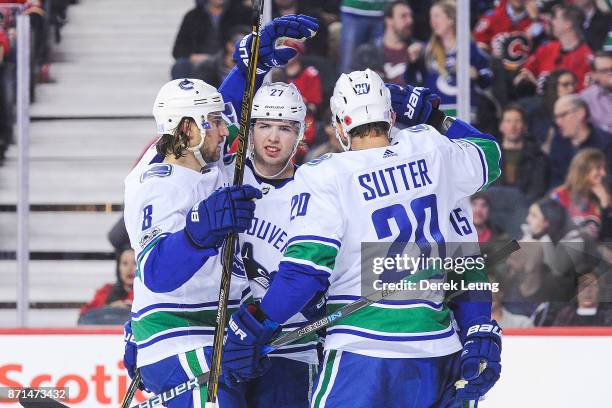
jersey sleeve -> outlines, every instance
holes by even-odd
[[[445,143],[444,160],[448,166],[447,175],[452,181],[454,187],[462,197],[468,196],[485,189],[495,181],[501,174],[500,162],[501,152],[498,144],[493,136],[482,133],[467,123],[457,119],[448,130],[446,135],[449,143]]]
[[[136,277],[142,280],[146,287],[155,292],[167,292],[177,289],[199,270],[209,257],[217,254],[217,249],[201,249],[196,247],[191,243],[184,230],[186,222],[186,213],[183,209],[191,207],[192,196],[189,192],[179,188],[168,182],[161,182],[148,188],[149,193],[141,199],[136,199],[137,205],[126,207],[126,220],[136,220],[131,222],[127,222],[131,239],[138,239],[131,244],[136,250]]]
[[[288,234],[290,238],[279,266],[279,271],[262,301],[262,307],[272,320],[282,323],[298,312],[318,293],[327,289],[330,275],[335,266],[336,257],[341,247],[343,221],[338,210],[338,191],[325,175],[323,169],[329,170],[329,166],[321,166],[321,168],[305,165],[297,171],[294,184],[294,194],[291,200],[290,224]]]
[[[455,269],[448,272],[448,280],[455,289],[447,291],[445,295],[446,300],[454,316],[460,330],[469,327],[471,322],[482,317],[490,319],[492,296],[491,291],[483,287],[478,289],[470,289],[470,284],[489,283],[488,270],[481,255],[476,229],[474,225],[469,199],[465,198],[458,203],[450,215],[451,223],[453,227],[449,239],[449,244],[453,247],[449,254],[455,261]]]

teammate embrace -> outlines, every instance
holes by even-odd
[[[207,355],[211,347],[221,268],[220,247],[227,232],[241,233],[230,294],[230,305],[238,310],[232,315],[223,354],[219,407],[334,407],[453,407],[484,395],[499,378],[501,343],[499,327],[491,320],[490,293],[430,291],[426,298],[384,301],[366,308],[326,330],[324,359],[314,380],[317,338],[308,338],[266,357],[262,347],[284,328],[294,328],[320,313],[327,297],[327,310],[334,310],[368,293],[361,294],[361,242],[414,243],[425,253],[435,244],[442,251],[448,242],[477,242],[465,198],[491,184],[499,175],[499,149],[494,139],[461,121],[446,117],[438,110],[439,98],[422,88],[388,86],[370,69],[340,76],[331,99],[332,115],[338,138],[346,153],[326,155],[297,169],[291,160],[304,133],[306,108],[296,86],[280,83],[261,85],[254,98],[247,165],[243,187],[226,187],[233,177],[233,156],[219,160],[227,126],[244,88],[244,67],[237,49],[238,64],[218,91],[200,80],[173,80],[161,89],[153,109],[162,136],[126,179],[125,220],[138,263],[131,328],[136,343],[126,343],[126,366],[132,375],[136,364],[141,370],[144,386],[157,394],[208,371]],[[260,77],[273,66],[285,64],[292,55],[291,50],[275,47],[278,37],[310,38],[319,26],[307,16],[286,16],[275,20],[262,30]],[[169,407],[205,407],[205,387],[169,400]],[[481,271],[453,277],[473,282],[487,281],[486,272]],[[373,177],[398,170],[392,181],[373,182]],[[390,137],[396,120],[409,127]],[[428,279],[444,281],[445,275],[433,275]],[[248,37],[236,47],[246,47]],[[462,388],[454,386],[462,378]]]

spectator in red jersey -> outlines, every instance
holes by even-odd
[[[521,67],[528,57],[531,51],[533,42],[544,34],[544,21],[539,17],[537,7],[534,0],[508,0],[502,2],[493,10],[483,16],[478,23],[474,31],[474,37],[479,47],[496,58],[501,59],[506,69],[513,71]]]
[[[582,231],[592,238],[598,239],[602,223],[602,212],[608,213],[610,205],[610,195],[607,188],[604,184],[604,179],[606,175],[606,158],[600,150],[592,148],[586,148],[577,153],[571,162],[565,183],[553,191],[552,197],[557,200],[565,207],[573,221]]]
[[[493,71],[493,91],[498,101],[504,104],[525,94],[530,94],[529,86],[526,93],[522,87],[516,87],[512,85],[512,81],[531,53],[545,37],[545,23],[539,16],[537,7],[534,0],[508,0],[500,2],[497,7],[481,17],[474,30],[474,38],[479,48],[492,56],[491,66]]]
[[[592,66],[593,70],[591,76],[593,83],[581,93],[581,97],[589,106],[591,120],[593,124],[600,127],[608,132],[612,132],[612,51],[600,51],[595,54]]]
[[[607,37],[607,31],[610,23],[612,22],[609,14],[600,10],[594,0],[571,0],[571,2],[582,10],[585,17],[583,24],[583,29],[586,43],[594,51],[601,50]]]
[[[551,188],[559,185],[565,178],[569,164],[578,151],[587,148],[595,148],[601,150],[608,165],[612,165],[612,134],[594,126],[589,121],[589,112],[588,105],[576,93],[560,97],[556,102],[554,109],[555,122],[558,129],[553,136],[550,152],[551,168]]]
[[[364,44],[357,48],[356,53],[353,57],[351,69],[356,70],[372,69],[379,73],[385,82],[402,86],[407,85],[404,76],[408,63],[414,63],[422,54],[424,50],[424,43],[413,40],[413,27],[414,23],[412,10],[409,4],[404,0],[395,0],[386,4],[384,11],[384,20],[385,28],[383,37],[372,43]]]
[[[501,136],[502,166],[502,173],[497,182],[500,185],[517,187],[523,194],[529,203],[541,198],[548,189],[549,168],[547,156],[543,153],[535,142],[525,137],[526,133],[525,116],[523,109],[518,105],[511,104],[503,108],[499,129]]]
[[[80,312],[81,316],[95,309],[106,307],[117,308],[130,310],[133,298],[133,284],[135,276],[135,257],[134,252],[131,248],[127,248],[119,252],[116,261],[116,275],[117,279],[114,284],[107,284],[97,290],[92,300],[82,307]]]
[[[539,47],[534,54],[529,57],[524,66],[512,82],[517,85],[525,81],[531,82],[541,90],[545,78],[555,69],[565,68],[573,72],[578,80],[577,87],[579,91],[584,87],[586,74],[590,71],[590,62],[593,56],[591,50],[582,38],[582,23],[584,18],[580,9],[571,5],[558,5],[553,8],[552,27],[553,35],[556,40],[546,43]]]

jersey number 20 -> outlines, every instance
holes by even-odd
[[[439,227],[437,208],[437,202],[435,194],[432,194],[414,199],[410,204],[410,208],[417,222],[416,228],[414,230],[414,240],[424,257],[428,257],[431,252],[431,245],[425,235],[425,228],[428,227],[430,235],[436,243],[438,247],[440,257],[445,258],[444,239]],[[372,220],[378,239],[384,239],[392,236],[390,220],[394,219],[399,229],[399,234],[391,246],[386,257],[394,257],[403,251],[408,242],[410,242],[413,235],[413,227],[408,214],[406,207],[400,204],[395,204],[390,206],[381,208],[372,213]],[[427,207],[430,209],[429,225],[425,227]]]

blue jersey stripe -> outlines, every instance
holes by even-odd
[[[160,303],[149,305],[135,313],[131,314],[132,318],[138,318],[143,314],[151,310],[164,308],[165,309],[195,309],[207,307],[218,307],[218,300],[213,302],[202,303],[196,304],[188,304],[166,303]],[[240,300],[229,300],[228,303],[230,305],[236,305],[240,304]]]
[[[327,335],[329,336],[333,334],[348,334],[375,340],[390,341],[419,341],[440,339],[452,336],[455,332],[451,325],[451,327],[447,332],[430,335],[401,336],[388,336],[369,333],[356,330],[341,328],[334,328],[334,327],[327,329]]]
[[[189,336],[202,335],[214,335],[214,328],[212,329],[190,329],[177,331],[164,334],[156,337],[144,343],[137,344],[137,349],[142,349],[150,346],[160,341],[175,337]]]
[[[337,240],[329,238],[313,235],[299,235],[301,236],[296,236],[291,238],[288,242],[287,245],[289,245],[293,242],[298,241],[318,241],[330,243],[338,247],[339,249],[341,246],[341,242]]]

